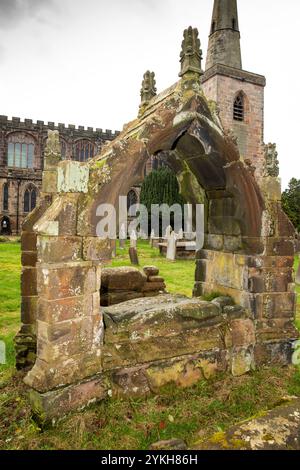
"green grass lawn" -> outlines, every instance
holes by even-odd
[[[179,293],[191,297],[194,283],[195,273],[195,260],[181,260],[174,262],[169,261],[159,254],[159,250],[156,248],[152,248],[147,241],[139,241],[138,246],[139,262],[141,267],[148,265],[154,265],[159,268],[160,274],[165,280],[168,292],[173,293]],[[124,266],[131,266],[131,265],[128,255],[128,251],[129,243],[124,250],[117,249],[117,257],[112,260],[111,266],[115,267]]]
[[[143,398],[107,400],[83,412],[74,413],[62,420],[57,428],[41,431],[32,419],[21,374],[14,371],[13,338],[19,327],[20,291],[20,245],[16,243],[6,244],[0,243],[0,338],[7,343],[8,364],[0,367],[0,449],[147,449],[151,443],[161,439],[180,438],[186,440],[189,445],[217,431],[222,431],[231,425],[251,417],[277,404],[286,395],[300,396],[300,375],[292,367],[284,369],[268,368],[253,372],[241,378],[235,378],[225,375],[206,381],[201,381],[192,388],[183,390],[169,387],[161,391],[160,396],[151,396]],[[142,241],[139,245],[140,265],[156,265],[165,279],[168,292],[180,293],[191,296],[194,279],[194,261],[168,262],[146,243]],[[127,250],[118,250],[117,257],[112,261],[111,266],[130,265]]]
[[[18,330],[20,322],[20,274],[21,270],[20,263],[20,243],[0,243],[0,340],[5,341],[6,346],[7,364],[0,366],[0,385],[2,379],[7,376],[14,366],[15,360],[14,355],[13,339]]]

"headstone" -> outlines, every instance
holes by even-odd
[[[137,234],[134,230],[131,232],[130,239],[130,246],[131,248],[135,248],[136,250],[137,246]]]
[[[296,283],[300,285],[300,263],[299,261],[298,271],[297,269],[296,278]]]
[[[172,227],[170,226],[168,226],[166,230],[165,237],[167,239],[169,239],[171,235],[172,231]]]
[[[120,231],[119,238],[120,236],[119,241],[120,249],[124,249],[126,244],[127,235],[126,231],[126,227],[125,224],[122,224]]]
[[[172,232],[167,242],[167,253],[166,258],[171,261],[175,261],[176,259],[176,252],[177,238],[175,232]]]
[[[181,240],[184,238],[184,234],[182,229],[180,229],[178,233],[178,239]]]
[[[139,266],[139,262],[138,255],[136,247],[130,247],[129,249],[129,253],[131,264],[134,265]]]

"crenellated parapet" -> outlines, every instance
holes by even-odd
[[[96,138],[104,140],[112,140],[119,135],[119,131],[113,131],[108,129],[104,130],[101,128],[97,128],[81,126],[77,126],[72,124],[67,125],[62,123],[46,122],[39,120],[35,121],[26,118],[22,120],[18,117],[13,117],[10,119],[6,116],[0,114],[0,130],[4,130],[11,131],[9,130],[32,131],[45,131],[46,134],[48,130],[56,130],[63,134],[73,136],[78,138],[82,137],[94,139]]]

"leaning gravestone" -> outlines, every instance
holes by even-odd
[[[130,241],[130,246],[129,253],[131,264],[138,266],[139,264],[138,254],[137,251],[137,234],[134,230],[131,232]]]
[[[132,265],[139,266],[139,262],[137,250],[135,247],[131,247],[129,248],[129,252],[130,260]]]
[[[134,230],[131,232],[130,239],[130,246],[131,248],[135,248],[136,250],[137,246],[137,234]]]
[[[166,258],[171,261],[175,261],[176,260],[176,256],[177,238],[175,232],[172,232],[170,236],[167,241],[167,253]]]

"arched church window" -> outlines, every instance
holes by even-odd
[[[215,31],[215,21],[212,22],[211,30],[211,34],[213,34]]]
[[[127,210],[129,211],[132,206],[138,203],[138,200],[136,192],[134,190],[130,190],[127,196]]]
[[[232,20],[232,29],[235,30],[236,28],[236,21],[234,17]]]
[[[8,138],[7,161],[8,167],[17,168],[29,169],[34,167],[34,162],[35,142],[33,137],[27,134],[21,133],[13,133]]]
[[[84,162],[94,157],[94,144],[91,142],[87,140],[83,140],[76,142],[74,150],[74,159],[77,161]]]
[[[37,195],[36,189],[34,187],[31,187],[27,188],[24,194],[24,213],[28,213],[30,212],[36,207]]]
[[[244,121],[244,97],[242,93],[239,93],[237,97],[235,99],[233,109],[233,119],[237,121]]]
[[[8,211],[9,207],[9,190],[8,185],[6,182],[3,187],[3,211]]]

